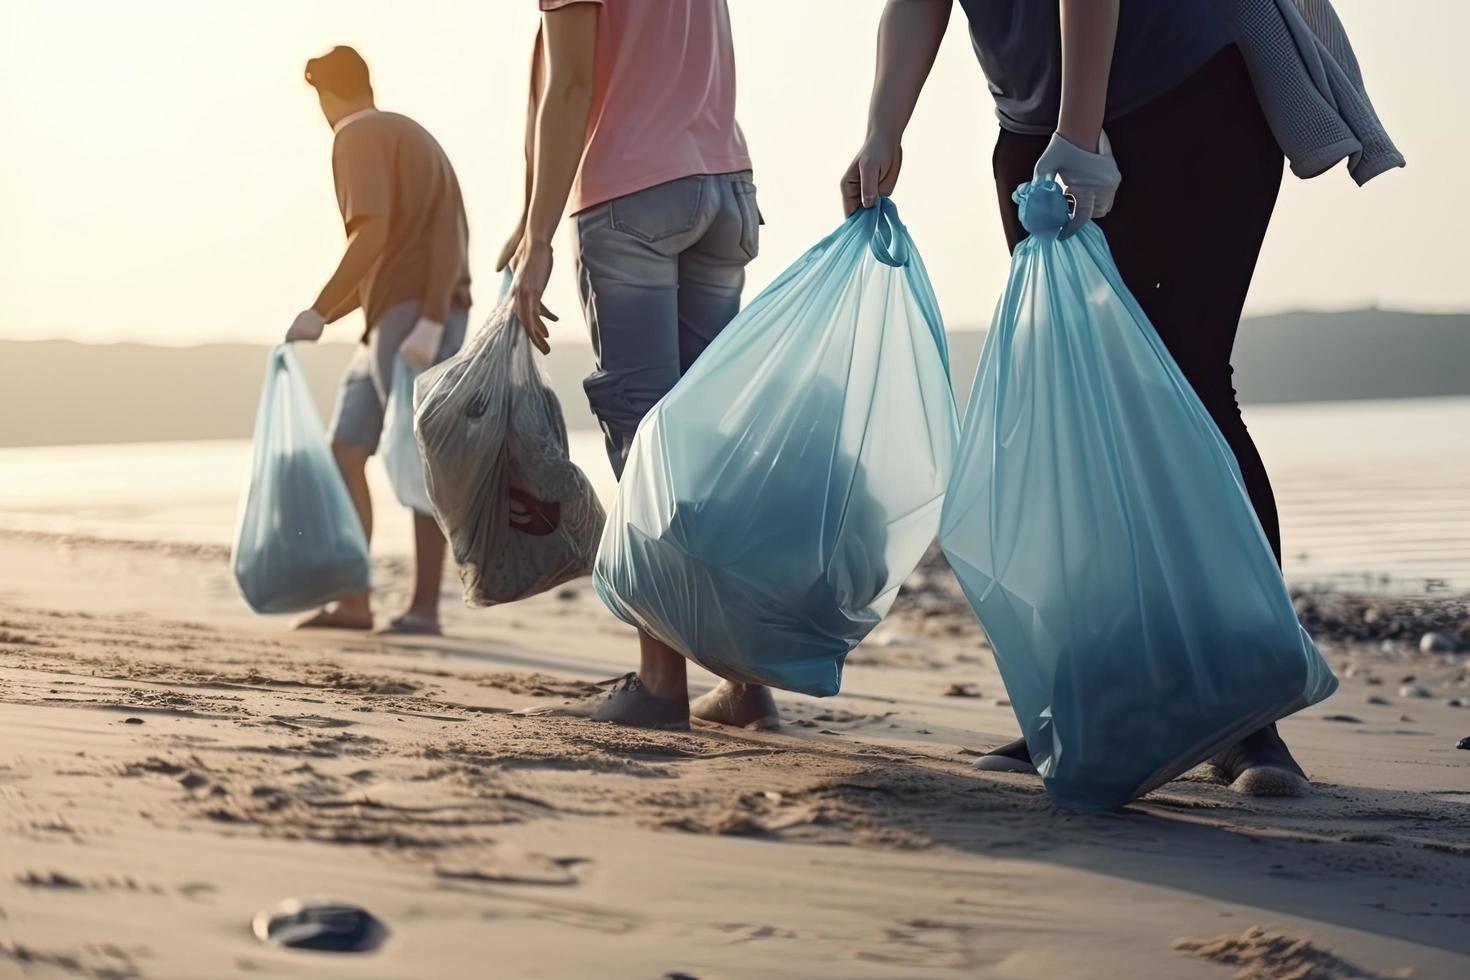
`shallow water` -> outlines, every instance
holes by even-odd
[[[1470,397],[1257,406],[1246,409],[1247,420],[1271,472],[1281,511],[1287,576],[1295,583],[1330,583],[1344,588],[1470,590]],[[0,449],[0,527],[143,540],[228,544],[233,537],[238,499],[249,464],[249,442],[223,441]],[[411,521],[396,503],[379,463],[369,469],[377,511],[374,550],[381,554],[407,554],[411,548]],[[606,501],[616,491],[599,432],[572,432],[572,453]]]

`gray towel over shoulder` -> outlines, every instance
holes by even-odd
[[[1388,169],[1405,166],[1405,160],[1388,136],[1367,95],[1362,73],[1343,26],[1329,0],[1210,0],[1244,57],[1270,127],[1297,177],[1316,177],[1346,157],[1350,174],[1360,186]]]

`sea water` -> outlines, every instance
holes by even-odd
[[[1270,472],[1281,514],[1287,578],[1294,583],[1323,583],[1351,589],[1470,591],[1470,397],[1246,406],[1245,417]],[[249,468],[250,445],[247,440],[0,449],[0,528],[116,538],[228,546],[234,532],[238,499]],[[369,465],[369,481],[376,507],[373,549],[378,555],[412,553],[411,519],[397,504],[379,462]],[[606,505],[617,490],[598,431],[571,432],[571,457],[588,475]]]

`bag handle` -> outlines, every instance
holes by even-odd
[[[880,197],[876,205],[868,209],[873,227],[870,233],[869,246],[872,253],[878,261],[892,267],[905,267],[909,262],[909,252],[906,229],[899,218],[896,206],[888,196]]]
[[[1056,172],[1047,172],[1017,186],[1011,197],[1018,208],[1018,219],[1030,235],[1058,234],[1070,219],[1070,208],[1067,198],[1058,182]]]

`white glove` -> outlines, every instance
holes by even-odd
[[[287,343],[300,341],[313,342],[318,340],[322,336],[325,325],[325,319],[313,309],[306,309],[297,315],[287,333],[285,339]]]
[[[422,370],[432,365],[437,357],[444,328],[442,324],[431,319],[421,317],[399,347],[398,353],[410,366]]]
[[[1036,163],[1034,176],[1038,178],[1054,173],[1073,202],[1072,216],[1058,237],[1065,239],[1076,233],[1088,220],[1103,217],[1111,210],[1121,177],[1105,133],[1099,134],[1099,153],[1089,152],[1075,145],[1058,133],[1054,133],[1046,149]]]

